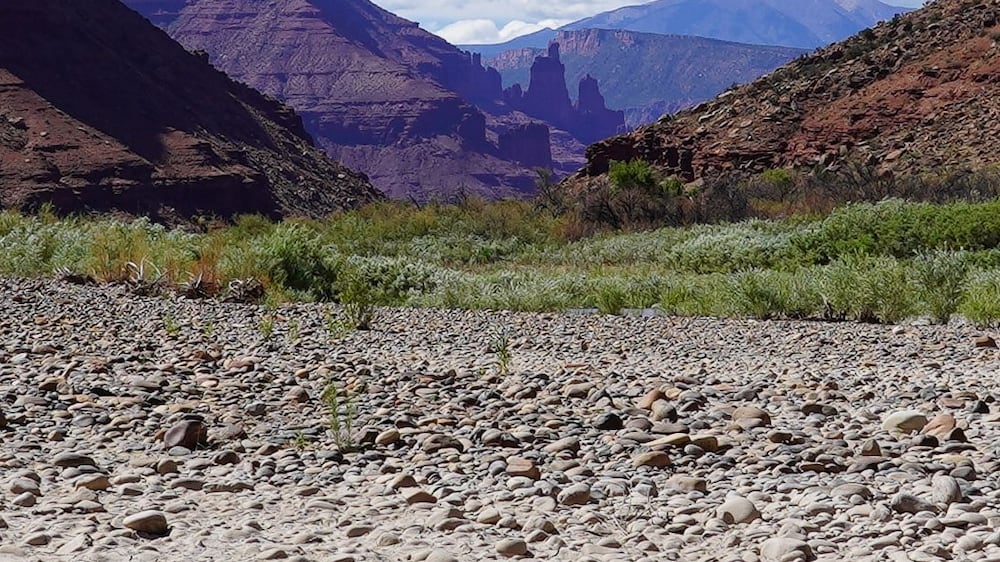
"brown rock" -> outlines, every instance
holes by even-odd
[[[648,392],[641,398],[637,404],[638,409],[651,410],[654,403],[664,398],[665,396],[660,389],[653,389]]]
[[[974,342],[975,347],[980,348],[997,348],[997,342],[993,337],[986,335],[975,337]]]
[[[956,419],[952,414],[946,413],[941,413],[930,419],[927,423],[921,430],[922,433],[933,435],[941,437],[947,434],[956,427],[957,423]]]
[[[407,503],[411,505],[418,503],[437,503],[437,498],[431,494],[419,488],[405,488],[402,493]]]
[[[687,492],[692,491],[698,491],[703,493],[707,493],[707,481],[702,478],[690,477],[678,475],[668,479],[668,484],[673,488],[678,490]]]
[[[207,429],[201,421],[195,420],[185,420],[176,424],[169,429],[164,436],[164,447],[168,449],[174,447],[178,446],[193,450],[197,449],[199,445],[205,445],[207,442]]]
[[[718,438],[712,435],[706,435],[702,434],[692,436],[691,443],[708,452],[717,452],[720,448],[720,444]]]
[[[771,426],[771,419],[768,413],[762,409],[751,406],[744,406],[735,409],[731,415],[731,419],[742,427],[747,428],[762,426]]]
[[[154,535],[162,535],[167,533],[169,529],[166,516],[163,512],[150,510],[139,512],[127,517],[123,520],[123,524],[127,527],[133,530]]]
[[[877,457],[882,458],[882,453],[880,447],[876,440],[868,440],[863,443],[859,455],[865,457]]]
[[[633,464],[636,468],[645,466],[657,468],[665,468],[671,466],[671,462],[669,457],[665,452],[659,451],[648,451],[640,454],[633,458]]]
[[[521,476],[536,480],[540,478],[541,474],[540,470],[531,460],[519,457],[509,457],[507,461],[506,473],[511,476]]]

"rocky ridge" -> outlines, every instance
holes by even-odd
[[[1000,135],[997,125],[1000,107],[1000,4],[984,1],[939,0],[918,11],[900,17],[800,59],[748,85],[725,92],[715,99],[627,135],[595,144],[588,149],[588,163],[576,180],[605,173],[610,160],[643,159],[690,181],[724,172],[756,173],[769,168],[786,167],[835,171],[850,164],[869,167],[884,175],[951,171],[997,164],[994,146]]]
[[[62,212],[119,211],[178,220],[201,214],[227,217],[239,213],[259,213],[274,216],[294,214],[320,215],[381,198],[365,177],[335,163],[313,147],[300,118],[287,107],[227,78],[117,1],[72,2],[68,0],[41,0],[8,5],[0,24],[0,206],[32,208],[47,202]]]
[[[378,310],[372,331],[333,336],[323,305],[265,307],[134,296],[123,288],[76,286],[46,281],[0,281],[0,505],[0,557],[4,560],[220,560],[427,561],[504,560],[644,561],[667,560],[740,562],[993,560],[1000,556],[999,388],[995,376],[1000,360],[994,339],[967,326],[898,326],[416,310]],[[359,451],[341,450],[327,423],[329,413],[320,396],[331,379],[357,408],[353,429]],[[505,363],[483,343],[504,333],[511,358]]]

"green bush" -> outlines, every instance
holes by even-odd
[[[735,273],[731,278],[729,290],[730,304],[732,312],[737,315],[765,319],[773,318],[784,314],[782,298],[779,293],[779,288],[772,281],[767,273],[759,270],[751,270]]]
[[[957,203],[946,205],[934,205],[926,203],[910,203],[899,200],[889,200],[874,204],[853,204],[836,210],[828,217],[819,222],[816,228],[802,232],[795,240],[803,254],[810,256],[819,263],[828,263],[843,255],[857,253],[871,255],[882,255],[905,259],[922,252],[940,249],[987,250],[1000,247],[1000,200],[984,203]]]
[[[244,259],[250,259],[263,273],[268,281],[303,298],[318,300],[328,300],[336,297],[336,286],[338,274],[343,264],[343,258],[332,249],[324,248],[318,235],[305,225],[293,222],[279,224],[266,235],[254,238],[252,250]]]
[[[1000,271],[994,270],[972,275],[965,290],[958,310],[964,317],[981,326],[995,326],[1000,320]]]
[[[823,303],[825,316],[830,319],[877,323],[896,323],[907,318],[917,312],[916,299],[909,272],[901,262],[892,258],[857,255],[848,255],[841,257],[823,269],[818,291]]]
[[[636,158],[627,162],[621,161],[611,161],[609,165],[608,177],[612,188],[612,194],[635,189],[648,192],[654,189],[657,183],[656,173],[648,162]]]
[[[947,324],[954,313],[958,310],[964,290],[969,271],[965,252],[938,251],[923,253],[913,260],[913,269],[917,295],[920,302],[922,311],[928,313],[936,323]]]

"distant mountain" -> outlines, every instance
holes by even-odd
[[[877,0],[658,0],[647,4],[625,7],[566,25],[563,29],[581,29],[590,28],[623,29],[653,33],[692,35],[742,43],[776,45],[811,49],[843,39],[865,28],[909,10],[885,4]]]
[[[589,29],[574,31],[559,31],[552,41],[559,44],[569,83],[576,83],[589,74],[603,85],[602,91],[609,107],[626,109],[631,118],[630,125],[646,124],[658,118],[666,111],[675,111],[710,99],[734,84],[749,82],[808,51],[793,48],[749,45],[695,37],[652,34],[623,31]],[[528,83],[529,72],[535,58],[546,51],[539,49],[522,49],[505,52],[484,62],[500,71],[505,85]]]
[[[558,123],[528,115],[505,103],[499,73],[483,67],[479,58],[364,0],[191,0],[171,18],[172,6],[150,0],[125,0],[129,5],[160,22],[161,27],[188,49],[207,52],[212,63],[232,76],[292,105],[304,118],[306,126],[330,156],[368,174],[374,183],[392,196],[424,200],[459,193],[474,193],[492,198],[532,193],[536,176],[533,167],[553,168],[565,174],[576,170],[583,161],[585,143],[617,133],[620,128],[606,127],[597,134],[580,135],[587,118],[574,119],[561,104]]]
[[[834,171],[861,164],[882,177],[945,173],[1000,165],[1000,48],[1000,2],[937,0],[920,9],[802,58],[750,84],[727,92],[711,101],[626,135],[597,143],[588,149],[588,164],[574,181],[581,182],[606,173],[611,160],[643,159],[668,174],[676,174],[689,181],[735,172],[749,175],[777,167]]]
[[[58,211],[78,213],[116,211],[174,220],[209,214],[225,218],[241,213],[318,216],[382,198],[365,177],[333,162],[313,146],[300,118],[286,106],[226,77],[116,0],[35,0],[5,3],[0,21],[0,208],[33,207],[50,202]]]
[[[557,30],[547,28],[532,33],[521,36],[499,44],[488,44],[458,45],[459,48],[466,51],[479,53],[485,58],[492,58],[504,52],[525,49],[536,49],[541,50],[546,49],[548,45],[558,34]]]
[[[699,36],[727,41],[760,45],[776,45],[812,49],[843,39],[859,31],[911,9],[892,6],[876,0],[659,0],[648,3],[625,7],[603,13],[568,24],[558,30],[603,29],[618,29],[649,33]],[[462,48],[491,58],[504,51],[528,48],[544,48],[557,34],[551,30],[544,30],[496,45],[467,45]]]

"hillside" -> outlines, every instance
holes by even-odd
[[[586,143],[616,134],[620,129],[612,127],[595,134],[578,135],[576,122],[541,122],[505,104],[499,73],[482,66],[480,58],[461,51],[439,38],[365,0],[280,0],[263,5],[249,0],[193,0],[172,19],[161,20],[161,26],[188,49],[207,51],[213,64],[230,75],[293,106],[304,118],[306,127],[330,156],[370,175],[374,184],[394,197],[423,200],[471,192],[490,198],[525,195],[534,189],[536,167],[553,168],[564,176],[582,166]],[[146,0],[126,0],[132,6],[153,18],[163,14]]]
[[[735,83],[747,83],[806,52],[790,48],[740,44],[696,37],[660,35],[617,30],[586,29],[575,31],[560,31],[553,40],[559,43],[569,83],[575,83],[588,74],[600,81],[608,106],[625,109],[635,115],[629,125],[634,126],[648,123],[662,115],[664,109],[674,111],[711,99]],[[540,49],[524,49],[516,51],[509,51],[485,61],[500,72],[505,85],[527,84],[530,69],[535,57],[544,52]]]
[[[230,216],[237,213],[318,215],[381,198],[365,177],[334,163],[313,147],[299,117],[286,107],[232,80],[189,52],[116,0],[35,0],[7,4],[0,22],[0,207],[34,207],[47,202],[62,212],[115,211],[180,219],[200,215]]]
[[[836,169],[852,163],[900,175],[984,167],[1000,161],[995,147],[1000,139],[1000,46],[1000,4],[991,1],[939,0],[920,10],[886,23],[788,65],[763,78],[722,95],[712,101],[627,135],[599,143],[588,148],[588,163],[577,179],[606,173],[610,160],[643,159],[690,180],[732,170],[750,173],[777,167]]]
[[[672,35],[691,35],[747,44],[784,46],[811,49],[841,40],[865,28],[910,10],[874,0],[658,0],[609,11],[565,25],[559,31],[594,29],[610,29]],[[543,49],[557,34],[557,30],[546,29],[499,44],[483,45],[462,45],[462,49],[480,53],[488,59],[507,51],[526,49]]]

